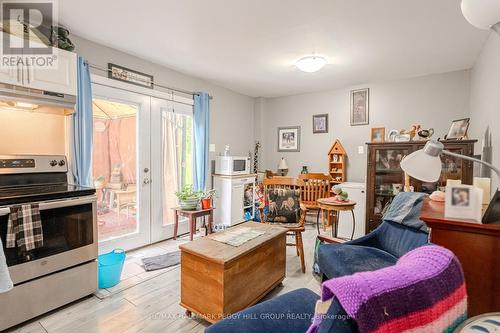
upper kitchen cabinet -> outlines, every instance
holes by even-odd
[[[9,66],[0,66],[0,82],[3,83],[17,85],[22,85],[22,66],[13,67]],[[11,35],[10,38],[14,41],[12,42],[19,45],[23,42],[22,41],[21,39],[15,36]]]
[[[25,87],[33,88],[48,91],[65,94],[76,95],[77,87],[77,80],[76,76],[77,68],[77,55],[74,53],[59,49],[54,50],[58,63],[56,68],[35,68],[31,66],[26,67]]]
[[[0,82],[10,84],[62,94],[76,95],[77,87],[77,54],[60,49],[53,48],[53,56],[55,61],[55,66],[50,68],[34,66],[26,62],[25,63],[19,62],[17,66],[8,68],[6,67],[0,68]],[[15,36],[11,35],[10,38],[16,39],[23,41]],[[31,42],[34,47],[37,43]]]
[[[18,68],[16,73],[16,69],[11,68],[2,66],[0,68],[0,82],[3,83],[16,85],[20,85],[21,83],[19,70]]]

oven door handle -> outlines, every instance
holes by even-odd
[[[41,210],[55,209],[86,204],[92,203],[96,201],[96,195],[90,195],[92,196],[82,197],[74,199],[56,200],[52,201],[38,202],[40,211]],[[2,207],[0,210],[0,216],[8,215],[10,212],[10,207]]]

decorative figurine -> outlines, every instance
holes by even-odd
[[[428,128],[430,129],[421,129],[418,131],[418,135],[421,140],[429,140],[432,136],[434,133],[434,129],[432,128]]]
[[[410,137],[410,142],[416,136],[417,132],[421,129],[421,125],[417,124],[414,124],[409,130],[405,129],[402,129],[400,132],[401,135],[409,135]]]
[[[347,192],[343,191],[341,187],[337,185],[336,184],[333,188],[333,192],[335,195],[335,201],[342,202],[347,202],[349,201]]]

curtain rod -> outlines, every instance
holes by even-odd
[[[190,91],[177,88],[173,88],[166,86],[158,84],[159,83],[151,82],[154,86],[162,88],[173,91],[189,95],[198,95],[197,93]],[[111,69],[105,68],[98,65],[93,64],[86,61],[85,61],[91,68],[107,72],[111,72]],[[213,96],[209,95],[209,99],[213,99]]]

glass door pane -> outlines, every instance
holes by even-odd
[[[131,249],[148,244],[150,240],[149,205],[149,140],[150,110],[150,104],[149,97],[113,88],[95,84],[93,88],[94,95],[93,102],[94,131],[93,150],[93,178],[98,198],[97,212],[99,247],[101,253],[113,248]]]
[[[438,189],[443,191],[446,186],[447,179],[453,179],[460,180],[464,179],[464,170],[466,161],[460,158],[443,154],[441,155],[442,167],[442,171],[440,177],[437,182],[424,182],[414,179],[412,180],[415,184],[416,191],[430,194]],[[467,155],[467,154],[463,147],[450,146],[445,148],[447,150],[460,155]],[[416,149],[421,149],[425,146],[420,146]]]
[[[127,235],[138,231],[137,214],[137,176],[136,163],[137,141],[137,105],[126,103],[94,98],[93,103],[94,130],[93,151],[93,173],[94,185],[97,189],[98,203],[98,229],[99,239],[102,241]]]
[[[374,193],[373,212],[371,212],[373,218],[373,222],[369,227],[370,231],[374,229],[380,222],[383,215],[397,193],[403,190],[404,180],[404,173],[400,167],[400,163],[403,157],[409,154],[411,148],[405,147],[395,147],[393,148],[380,148],[375,150],[375,171],[374,175],[375,179],[374,186]]]
[[[152,98],[152,122],[153,136],[152,155],[155,162],[153,172],[157,180],[153,184],[153,201],[152,240],[157,241],[172,237],[173,233],[174,214],[172,209],[179,205],[175,194],[182,186],[192,184],[193,176],[193,128],[192,105]],[[178,232],[180,234],[187,232],[187,221],[181,219]]]

